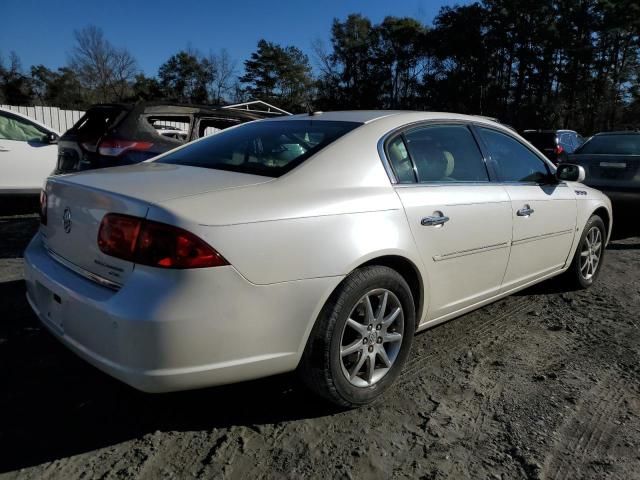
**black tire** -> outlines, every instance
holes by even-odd
[[[604,258],[605,252],[606,230],[603,220],[597,215],[592,215],[586,223],[579,242],[570,267],[563,275],[563,281],[569,287],[577,289],[585,289],[590,287],[597,279],[600,273]],[[593,228],[597,228],[600,233],[601,245],[599,255],[599,260],[594,272],[587,278],[583,273],[581,266],[581,253],[585,248],[587,240],[587,236]]]
[[[409,353],[415,331],[415,308],[410,288],[402,276],[393,269],[383,266],[367,266],[354,271],[345,279],[331,296],[323,308],[309,338],[298,369],[302,382],[310,389],[336,405],[350,408],[367,404],[375,400],[393,383],[400,373]],[[344,372],[341,351],[346,322],[364,296],[377,289],[383,289],[395,294],[394,301],[399,301],[404,319],[402,339],[394,361],[381,378],[373,384],[365,386],[354,386]]]

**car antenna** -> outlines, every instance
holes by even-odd
[[[309,101],[305,103],[306,107],[306,111],[309,117],[310,116],[314,116],[319,115],[323,113],[322,111],[314,111],[310,102]]]

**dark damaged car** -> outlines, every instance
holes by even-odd
[[[640,204],[640,131],[620,131],[598,133],[592,137],[569,157],[569,162],[583,166],[586,172],[586,184],[602,191],[610,198],[614,206],[616,214],[623,214],[632,213],[634,218],[637,218],[637,208]]]
[[[262,112],[227,108],[159,103],[139,103],[135,104],[100,104],[92,106],[78,122],[58,140],[58,159],[56,173],[66,173],[92,169],[139,163],[175,148],[183,144],[233,126],[262,118],[271,115]]]

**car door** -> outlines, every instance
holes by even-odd
[[[430,300],[427,320],[436,319],[477,303],[498,293],[507,266],[512,227],[510,199],[502,186],[491,182],[481,151],[468,125],[451,123],[421,125],[396,134],[386,142],[386,154],[397,178],[395,189],[403,204],[410,227],[427,272],[429,283],[426,294]]]
[[[510,197],[512,209],[513,229],[510,258],[503,282],[503,292],[523,285],[561,269],[568,260],[568,256],[574,239],[576,227],[577,203],[575,193],[563,182],[556,181],[547,163],[517,138],[505,132],[487,127],[476,127],[479,133],[500,181]]]
[[[49,176],[55,168],[57,155],[57,145],[50,144],[46,136],[50,133],[38,125],[20,117],[4,112],[0,112],[0,191],[22,193],[37,193],[42,187],[45,178]]]

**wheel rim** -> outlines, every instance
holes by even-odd
[[[582,246],[580,254],[580,275],[586,280],[591,280],[597,271],[599,266],[602,252],[602,235],[600,229],[594,226],[588,231]]]
[[[404,332],[404,314],[401,303],[393,292],[382,288],[369,291],[358,301],[350,313],[342,333],[340,345],[340,360],[343,374],[352,385],[359,387],[368,387],[378,382],[388,373],[395,362],[401,349]]]

